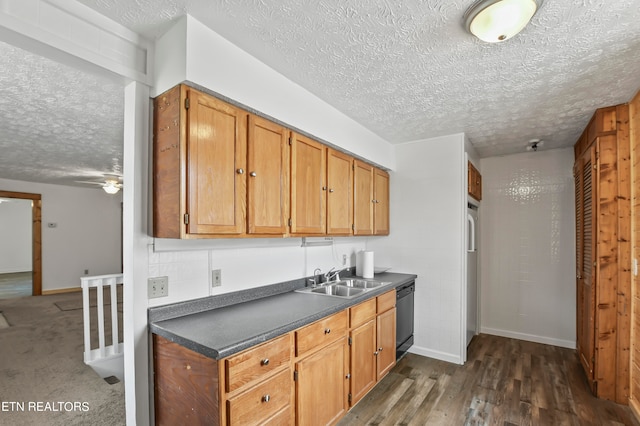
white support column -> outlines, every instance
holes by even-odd
[[[0,40],[4,41],[21,48],[82,69],[98,70],[99,72],[110,71],[115,76],[151,84],[152,79],[149,71],[153,62],[152,43],[125,27],[77,1],[61,0],[0,0]]]
[[[149,346],[147,327],[147,317],[148,299],[147,294],[148,262],[148,245],[150,241],[148,234],[148,207],[149,193],[148,189],[149,159],[149,86],[134,82],[127,85],[124,92],[124,139],[123,236],[124,270],[124,315],[124,359],[125,381],[126,417],[128,425],[146,425],[150,423]]]

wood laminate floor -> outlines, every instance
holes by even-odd
[[[538,425],[545,426],[568,425],[625,425],[640,426],[628,407],[593,397],[588,387],[575,350],[483,334],[475,337],[469,346],[468,361],[462,366],[411,354],[405,356],[384,379],[340,421],[339,426],[366,425]]]
[[[32,294],[32,272],[20,272],[16,273],[12,273],[0,274],[0,299],[4,299],[31,296]]]

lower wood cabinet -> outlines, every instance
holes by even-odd
[[[350,405],[354,405],[388,373],[395,364],[396,308],[395,310],[396,292],[392,290],[374,299],[369,300],[350,308],[350,377],[350,393],[349,397]]]
[[[155,406],[155,421],[157,425],[318,425],[334,425],[395,365],[395,289],[291,332],[221,360],[212,359],[154,334],[153,341]]]
[[[297,362],[295,367],[296,395],[296,425],[332,425],[345,415],[349,407],[348,402],[348,391],[349,387],[348,374],[348,363],[349,355],[346,337],[344,334],[340,339],[309,356]]]

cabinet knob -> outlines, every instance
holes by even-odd
[[[257,175],[257,173],[255,172],[250,172],[250,176],[252,177],[256,177]]]
[[[345,378],[348,379],[352,378],[351,377],[351,374],[349,373],[348,373]]]
[[[244,170],[241,168],[240,168],[236,170],[237,174],[244,174]]]
[[[262,397],[262,402],[265,403],[269,402],[270,400],[270,396],[271,395],[267,394]]]
[[[374,356],[377,356],[379,353],[380,352],[376,351],[374,352]]]
[[[379,349],[378,347],[378,352],[380,352],[384,349],[381,347]]]
[[[328,187],[324,186],[322,188],[323,192],[325,190],[327,190],[327,188]]]
[[[334,192],[334,189],[329,189],[329,192],[332,193]]]
[[[330,334],[331,330],[332,329],[328,328],[324,330],[325,335],[326,334]]]
[[[261,363],[262,366],[266,366],[269,365],[269,361],[270,362],[268,358],[266,358],[262,360]]]

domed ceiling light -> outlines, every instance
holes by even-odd
[[[464,19],[465,29],[483,41],[491,43],[505,41],[519,33],[529,22],[541,5],[542,0],[480,0],[475,3],[465,12]]]
[[[113,179],[107,178],[105,182],[102,187],[105,192],[112,195],[115,194],[119,191],[122,186],[117,179]]]

